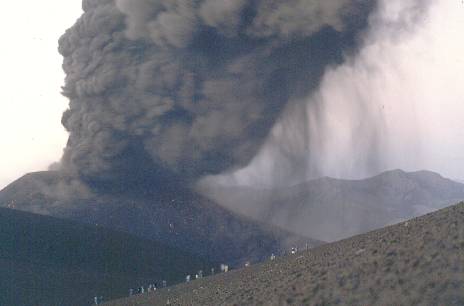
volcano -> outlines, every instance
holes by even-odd
[[[56,184],[68,180],[58,172],[39,172],[26,175],[8,186],[0,192],[0,206],[67,219],[126,232],[141,238],[153,240],[198,255],[211,261],[237,265],[249,261],[259,261],[271,255],[288,252],[293,246],[310,247],[318,245],[323,242],[289,232],[272,225],[268,225],[229,211],[188,188],[170,184],[161,189],[156,186],[149,187],[147,183],[143,188],[123,190],[90,191],[86,197],[64,197],[57,192],[62,186]]]

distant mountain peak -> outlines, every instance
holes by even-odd
[[[411,172],[407,172],[401,169],[395,169],[391,170],[385,171],[379,174],[372,177],[372,178],[381,177],[405,177],[409,175],[410,173]],[[368,179],[370,178],[365,178]]]
[[[211,197],[229,209],[244,213],[264,222],[269,222],[291,231],[325,241],[334,241],[400,221],[424,214],[460,201],[464,200],[464,185],[445,178],[437,173],[425,170],[409,172],[399,169],[394,169],[369,178],[353,180],[324,177],[312,180],[291,187],[280,187],[268,192],[264,190],[257,192],[251,189],[229,191],[225,188],[210,193]]]

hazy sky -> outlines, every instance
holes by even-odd
[[[67,107],[67,101],[60,93],[64,77],[61,67],[62,58],[57,49],[59,37],[63,34],[65,29],[72,25],[81,13],[81,0],[50,0],[44,1],[26,0],[24,1],[3,1],[2,8],[3,13],[0,19],[0,35],[2,39],[2,46],[0,50],[1,80],[0,102],[0,188],[27,172],[46,169],[51,162],[58,161],[68,137],[60,123],[62,111]]]

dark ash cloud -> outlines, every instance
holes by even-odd
[[[282,112],[290,102],[306,95],[316,87],[326,66],[342,61],[344,50],[355,47],[355,34],[364,27],[374,1],[338,0],[328,1],[284,0],[174,0],[170,1],[148,0],[85,0],[83,4],[84,14],[60,39],[59,50],[64,58],[63,67],[67,75],[63,93],[70,100],[69,109],[64,113],[62,121],[70,135],[61,164],[63,170],[84,180],[111,182],[121,180],[136,182],[149,178],[194,180],[202,176],[245,166],[254,157]]]

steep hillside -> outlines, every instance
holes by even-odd
[[[122,232],[108,230],[98,226],[92,226],[8,209],[0,208],[0,289],[0,305],[89,305],[97,294],[108,298],[126,296],[130,288],[166,280],[171,284],[183,280],[186,274],[195,272],[201,269],[208,270],[215,264],[183,251],[152,241],[140,239]]]
[[[211,187],[203,191],[213,199],[232,210],[251,216],[257,220],[267,221],[273,224],[294,232],[326,241],[334,241],[428,213],[460,201],[464,199],[464,185],[442,177],[436,173],[425,171],[409,173],[398,170],[383,173],[377,176],[362,180],[342,180],[330,178],[323,178],[310,181],[306,183],[286,188],[280,188],[272,190],[259,190],[243,187]]]
[[[300,305],[464,305],[464,203],[457,205],[402,223],[302,252],[253,266],[184,284],[152,294],[140,295],[134,298],[110,302],[104,305],[112,306],[159,305],[212,305],[264,305],[269,306]]]
[[[30,211],[107,227],[127,232],[143,238],[152,239],[199,255],[215,262],[226,262],[230,264],[238,264],[248,261],[258,261],[273,253],[282,253],[296,245],[318,246],[321,242],[301,237],[279,229],[274,226],[262,224],[251,219],[232,213],[213,202],[186,188],[168,184],[164,186],[144,186],[138,189],[97,192],[78,192],[64,196],[60,194],[66,186],[60,186],[65,179],[59,177],[57,172],[43,172],[26,175],[0,192],[0,205],[26,211]],[[67,187],[73,186],[74,182],[68,182]]]

